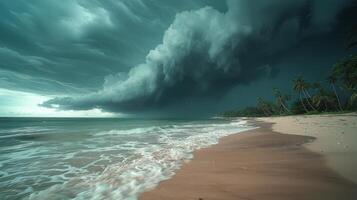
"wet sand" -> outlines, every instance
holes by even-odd
[[[154,189],[144,193],[140,196],[141,200],[233,200],[248,200],[252,199],[273,200],[314,200],[357,199],[357,185],[337,173],[328,167],[324,158],[321,154],[308,150],[303,144],[311,142],[315,139],[309,136],[304,136],[283,134],[272,131],[270,123],[261,123],[260,128],[222,138],[220,143],[209,148],[199,150],[194,153],[194,159],[184,165],[171,179],[162,182]]]
[[[308,115],[292,116],[280,117],[260,118],[263,122],[273,123],[272,130],[286,134],[294,134],[310,136],[317,138],[314,142],[303,145],[310,150],[322,154],[326,159],[328,166],[344,177],[356,183],[357,183],[357,113],[349,113],[347,114],[338,114],[316,115]]]

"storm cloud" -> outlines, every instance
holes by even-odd
[[[225,93],[237,85],[248,84],[264,76],[271,76],[275,70],[272,64],[278,61],[279,56],[303,40],[333,31],[337,22],[337,16],[341,10],[349,4],[348,0],[339,1],[331,0],[297,0],[293,1],[277,0],[257,0],[253,1],[237,0],[227,0],[227,11],[218,10],[211,7],[204,7],[199,9],[180,12],[176,15],[173,22],[165,32],[161,43],[149,51],[144,62],[133,67],[128,71],[106,76],[102,89],[95,92],[73,96],[54,98],[42,104],[43,106],[65,110],[84,110],[96,108],[112,112],[126,112],[130,113],[164,108],[175,106],[188,99],[205,98],[216,98]],[[107,21],[100,23],[109,28],[113,22]],[[105,11],[97,10],[98,15],[105,15]]]
[[[44,1],[40,0],[14,1],[0,1],[0,87],[6,89],[36,93],[47,95],[69,95],[89,93],[100,89],[105,75],[126,72],[132,67],[144,61],[145,55],[161,41],[162,35],[172,21],[176,13],[189,9],[196,9],[208,4],[219,9],[226,9],[215,0],[184,0],[180,1],[172,0],[107,0],[103,1],[91,0],[48,0]]]
[[[300,73],[316,82],[319,75],[326,74],[332,64],[348,53],[343,48],[342,33],[346,23],[354,23],[354,12],[345,12],[344,8],[355,2],[351,0],[296,0],[292,1],[274,0],[229,0],[225,1],[209,0],[67,0],[60,1],[52,0],[43,1],[39,0],[13,1],[0,1],[0,88],[13,94],[27,93],[48,100],[40,105],[61,110],[90,110],[95,108],[110,112],[147,114],[160,112],[165,115],[179,111],[183,114],[209,112],[214,113],[237,106],[245,106],[253,104],[256,97],[262,93],[264,98],[271,98],[271,88],[277,86],[283,89],[290,86],[287,82]],[[19,97],[15,95],[11,99],[5,98],[7,102],[14,101]]]

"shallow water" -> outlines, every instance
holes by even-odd
[[[170,178],[182,163],[192,158],[192,151],[217,143],[219,138],[224,136],[253,128],[249,126],[242,120],[221,120],[217,119],[205,120],[155,120],[119,119],[34,118],[0,118],[0,199],[111,199],[136,199],[140,193],[156,186],[161,181]]]

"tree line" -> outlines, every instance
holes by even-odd
[[[273,92],[275,98],[274,102],[266,100],[260,97],[257,100],[257,105],[234,111],[228,111],[221,114],[223,116],[228,117],[251,116],[255,117],[260,116],[294,115],[297,114],[316,114],[326,112],[348,112],[357,110],[357,55],[352,55],[345,58],[334,65],[330,74],[324,81],[316,82],[309,82],[305,80],[303,76],[296,77],[292,82],[292,88],[295,93],[296,98],[292,98],[292,96],[288,94],[284,94],[279,88],[274,88],[272,92]]]

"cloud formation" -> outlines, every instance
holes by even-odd
[[[160,42],[163,33],[171,23],[176,13],[189,9],[195,9],[215,0],[184,0],[180,1],[172,0],[107,0],[103,1],[91,0],[28,0],[24,1],[0,1],[0,88],[37,93],[45,95],[68,95],[88,93],[100,89],[105,75],[126,72],[132,67],[143,61],[147,52]],[[219,3],[211,3],[211,5],[219,7]]]
[[[220,11],[211,7],[204,7],[200,9],[180,12],[176,16],[173,22],[165,32],[161,43],[148,53],[144,62],[130,69],[128,73],[122,73],[106,76],[102,89],[88,94],[68,97],[60,97],[49,100],[41,105],[64,110],[84,110],[96,108],[113,112],[125,112],[129,113],[164,108],[177,105],[182,101],[197,97],[216,97],[226,92],[236,85],[249,83],[263,76],[269,76],[275,70],[270,67],[283,52],[288,50],[304,39],[334,30],[337,14],[351,1],[347,0],[336,1],[330,0],[328,4],[325,0],[297,0],[293,1],[277,0],[258,0],[254,1],[238,0],[227,0],[228,11]],[[96,15],[103,17],[106,13],[98,10]],[[109,27],[113,22],[108,19],[105,24]],[[86,22],[79,20],[81,25],[86,26]],[[133,15],[132,20],[138,20]],[[130,16],[130,11],[126,11]]]

